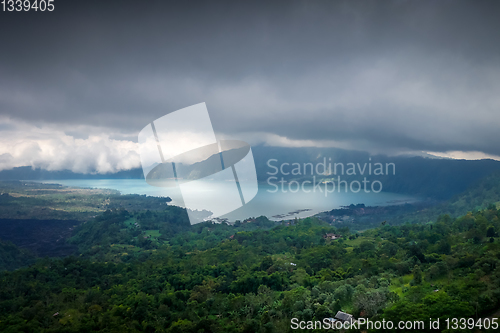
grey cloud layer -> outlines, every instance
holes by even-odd
[[[497,136],[500,125],[500,45],[499,5],[492,1],[362,1],[247,2],[188,2],[106,2],[72,1],[58,2],[54,13],[41,14],[3,13],[0,22],[0,113],[12,119],[32,123],[60,124],[69,131],[80,125],[106,127],[130,136],[139,131],[147,123],[170,111],[206,101],[216,131],[227,135],[264,133],[289,139],[340,142],[353,148],[386,151],[424,150],[428,151],[471,150],[500,155]]]

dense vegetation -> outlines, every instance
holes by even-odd
[[[151,197],[144,195],[122,195],[117,191],[113,190],[69,188],[58,184],[46,184],[30,182],[12,181],[0,182],[0,218],[13,219],[51,219],[85,221],[108,209],[121,208],[132,210],[153,210],[164,209],[171,198]]]
[[[13,270],[18,268],[24,266],[34,263],[35,258],[30,252],[25,249],[22,249],[16,246],[12,243],[8,241],[7,242],[0,240],[0,271],[9,270]]]
[[[69,239],[69,243],[77,245],[82,256],[107,261],[126,262],[134,257],[134,253],[142,253],[155,250],[169,245],[178,251],[206,250],[215,246],[221,241],[229,238],[239,231],[250,231],[262,228],[266,229],[273,228],[277,224],[264,217],[248,219],[243,222],[239,221],[234,225],[222,224],[202,223],[191,226],[185,210],[175,206],[168,206],[162,211],[142,211],[133,213],[123,210],[107,211],[90,222],[80,225],[76,231],[76,235]]]
[[[337,240],[325,240],[324,235],[335,229],[314,217],[268,229],[268,225],[253,231],[230,232],[253,222],[242,223],[238,226],[204,223],[186,231],[178,230],[164,244],[157,240],[122,237],[112,238],[112,234],[127,235],[119,230],[129,219],[136,218],[144,224],[162,217],[163,212],[135,214],[122,210],[109,211],[84,225],[72,239],[82,247],[82,256],[61,259],[42,259],[31,267],[1,274],[0,279],[0,331],[5,332],[84,332],[96,330],[110,332],[288,332],[292,316],[308,321],[331,316],[341,309],[357,316],[395,320],[487,316],[500,306],[500,246],[498,239],[500,211],[492,204],[486,210],[473,212],[456,219],[443,215],[436,222],[423,225],[385,226],[358,234],[350,234],[346,229],[334,231],[344,236]],[[91,228],[93,223],[103,231],[101,237]],[[92,245],[94,241],[98,243],[97,252]]]
[[[31,217],[46,208],[45,216],[64,216],[59,225],[72,222],[68,217],[80,217],[71,238],[60,243],[77,251],[70,257],[35,259],[30,253],[8,242],[0,242],[0,270],[17,270],[0,273],[0,332],[291,332],[291,318],[309,321],[332,317],[340,310],[372,320],[422,320],[427,323],[428,319],[497,317],[500,304],[500,212],[498,204],[500,183],[498,175],[494,175],[451,200],[433,208],[409,209],[404,206],[384,208],[354,206],[330,212],[327,216],[350,216],[351,220],[342,222],[313,218],[277,223],[262,217],[238,221],[234,225],[203,223],[191,226],[184,209],[168,205],[166,199],[141,196],[120,196],[116,193],[97,190],[80,191],[54,186],[14,183],[3,184],[0,201],[7,223],[27,234],[21,225],[33,220],[21,218],[14,208],[26,213],[22,216]],[[360,233],[355,226],[377,225]],[[331,240],[324,236],[331,233],[340,234],[340,239]],[[49,220],[39,220],[47,229]],[[446,213],[434,218],[439,210]],[[50,243],[50,234],[43,241]],[[372,224],[360,222],[363,218]],[[29,229],[38,230],[34,224]]]

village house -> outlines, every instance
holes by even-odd
[[[327,234],[323,236],[323,238],[333,240],[340,238],[341,238],[341,235],[339,235],[332,233],[327,233]]]
[[[356,322],[356,319],[354,319],[353,315],[340,311],[338,311],[334,318],[330,318],[330,321],[334,324],[337,322],[346,323],[344,322],[349,322],[351,325]]]

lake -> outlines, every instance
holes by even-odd
[[[306,189],[307,193],[301,190],[294,193],[290,191],[279,191],[272,193],[277,187],[260,182],[258,192],[254,199],[242,207],[221,217],[226,218],[230,221],[241,220],[251,217],[266,216],[272,220],[302,218],[326,211],[354,204],[364,204],[368,206],[382,206],[418,202],[418,198],[408,195],[385,192],[373,193],[375,192],[366,193],[362,191],[356,193],[343,191],[325,194],[324,192],[314,191],[312,186]],[[181,192],[176,188],[165,188],[149,186],[144,179],[74,179],[70,180],[50,180],[40,181],[44,183],[56,183],[73,187],[110,189],[118,190],[123,194],[142,194],[140,195],[172,197],[172,204],[184,207]],[[209,195],[211,193],[202,189],[197,189],[197,195]]]

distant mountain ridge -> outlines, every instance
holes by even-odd
[[[445,200],[463,192],[471,185],[495,171],[500,170],[500,162],[493,160],[460,160],[418,157],[377,155],[373,156],[365,152],[351,151],[333,148],[294,148],[255,146],[252,150],[255,161],[258,180],[265,183],[273,170],[268,165],[268,161],[272,159],[276,165],[298,163],[320,163],[326,160],[332,163],[362,163],[394,163],[396,168],[396,175],[371,176],[372,180],[376,179],[382,182],[384,191],[408,194],[440,200]],[[141,168],[105,174],[86,174],[74,173],[68,170],[58,171],[50,171],[39,169],[33,169],[29,166],[0,171],[0,180],[47,180],[70,179],[145,179]],[[311,179],[313,175],[285,175],[277,174],[278,180],[282,177],[287,181],[295,180],[300,181]],[[362,180],[364,176],[358,175],[354,176],[342,175],[342,180]]]
[[[331,164],[338,163],[346,164],[383,163],[395,163],[395,175],[390,174],[384,175],[367,177],[372,180],[378,180],[382,182],[384,191],[408,194],[440,200],[446,200],[464,191],[470,186],[495,171],[500,170],[500,161],[490,160],[462,160],[401,156],[371,155],[365,152],[352,151],[330,148],[293,148],[259,147],[254,150],[258,180],[265,182],[273,170],[266,163],[271,159],[277,160],[274,165],[298,163],[321,163],[326,159],[327,163],[331,160]],[[275,176],[287,180],[296,180],[301,181],[312,178],[311,174],[298,176],[279,174]],[[340,176],[343,180],[350,181],[354,180],[363,181],[363,175],[350,176],[345,174]],[[291,167],[287,167],[289,172]]]
[[[452,219],[465,215],[469,212],[482,211],[493,208],[500,209],[500,171],[496,171],[469,186],[465,191],[455,195],[450,199],[436,204],[429,204],[425,202],[411,204],[381,207],[374,207],[354,206],[330,211],[327,215],[335,216],[348,215],[355,217],[355,223],[345,223],[341,226],[345,226],[358,230],[376,228],[384,220],[392,225],[429,223],[431,221],[435,221],[442,215],[449,215]]]
[[[495,204],[500,207],[500,171],[496,171],[472,185],[465,191],[452,197],[449,201],[448,206],[449,211],[453,213],[453,215],[457,216],[465,214],[469,211],[476,209],[479,210],[485,209],[490,205]]]

